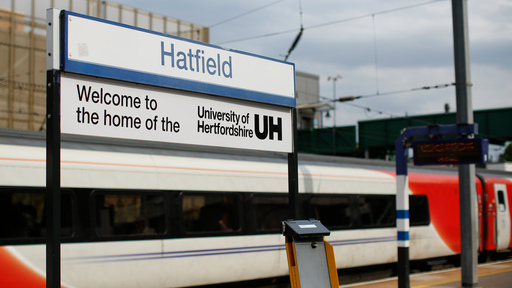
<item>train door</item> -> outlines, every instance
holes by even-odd
[[[494,184],[495,195],[497,200],[496,215],[496,232],[497,246],[496,250],[502,250],[507,249],[510,242],[511,232],[511,222],[509,210],[510,209],[508,200],[507,188],[505,184]]]

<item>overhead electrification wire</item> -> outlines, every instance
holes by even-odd
[[[302,26],[302,24],[300,30],[288,52],[284,59],[284,61],[288,61],[287,60],[291,53],[295,48],[299,41],[302,36],[304,30]]]
[[[346,102],[358,99],[365,98],[390,95],[405,93],[408,93],[418,91],[434,89],[439,89],[446,88],[448,87],[457,85],[457,83],[448,83],[446,84],[441,84],[430,86],[425,86],[409,89],[399,90],[380,93],[363,95],[353,96],[347,96],[339,97],[336,99],[329,98],[321,96],[320,97],[320,98],[325,99],[332,102],[336,101],[337,102]]]
[[[319,97],[331,102],[335,101],[337,102],[341,102],[344,104],[348,105],[365,110],[365,113],[368,117],[368,112],[376,112],[381,115],[384,114],[388,115],[391,117],[404,117],[399,115],[379,110],[364,106],[351,103],[348,103],[348,101],[364,98],[389,95],[425,90],[446,88],[447,87],[456,85],[456,83],[451,83],[449,84],[442,84],[430,86],[424,86],[410,89],[393,91],[368,95],[350,96],[339,97],[338,99],[334,100],[333,99],[321,96]],[[407,117],[407,113],[405,116]]]
[[[220,45],[232,43],[239,42],[256,39],[261,38],[269,37],[279,35],[295,32],[298,30],[296,29],[289,29],[291,30],[282,31],[271,33],[266,34],[257,36],[253,36],[249,37],[236,39],[234,40],[221,42],[215,43],[213,44]]]
[[[368,116],[367,112],[376,112],[380,115],[386,114],[393,118],[394,117],[402,117],[399,115],[388,112],[383,111],[367,107],[355,104],[349,103],[343,103],[343,104],[358,108],[365,110],[366,115]]]
[[[357,20],[369,17],[373,17],[375,15],[385,14],[402,10],[409,9],[442,1],[447,1],[445,0],[431,0],[431,1],[410,5],[382,11],[353,17],[332,21],[303,28],[303,30],[315,29],[318,28],[331,25]],[[298,30],[296,29],[292,29],[288,30],[280,31],[261,35],[242,38],[221,42],[215,44],[219,45],[238,42],[262,38],[284,34],[295,32]]]
[[[404,90],[391,91],[387,92],[372,94],[366,95],[352,96],[356,99],[372,97],[389,95],[396,94],[412,92],[417,91],[446,88],[447,87],[456,85],[456,83],[450,83],[448,84],[442,84],[430,86],[426,86],[415,88]]]
[[[243,13],[238,15],[224,20],[216,23],[209,26],[209,28],[220,25],[233,20],[247,15],[263,9],[281,2],[286,1],[284,0],[279,0],[268,4],[254,9]]]
[[[302,20],[302,8],[301,1],[299,0],[300,18],[300,30],[288,52],[284,59],[286,62],[291,53],[295,48],[299,41],[302,36],[304,30]]]
[[[414,8],[425,5],[431,4],[436,2],[447,1],[445,0],[431,0],[431,1],[414,4],[406,6],[399,7],[387,10],[385,10],[369,14],[362,15],[354,17],[328,22],[307,27],[307,29],[313,29],[325,26],[341,23],[360,19],[369,17],[373,17],[374,15],[378,15],[385,14],[398,11],[403,10]]]

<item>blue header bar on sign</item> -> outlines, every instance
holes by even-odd
[[[64,31],[63,40],[62,71],[163,87],[254,101],[290,107],[296,107],[295,90],[295,68],[293,63],[285,62],[177,37],[71,12],[64,11],[63,21]]]

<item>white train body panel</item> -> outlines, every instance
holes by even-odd
[[[178,287],[238,281],[288,275],[288,266],[283,236],[279,234],[263,234],[204,237],[194,237],[125,241],[103,241],[62,244],[62,283],[68,287]],[[224,191],[257,193],[268,192],[288,193],[287,163],[264,162],[165,155],[62,149],[62,165],[61,186],[72,188],[193,191]],[[299,167],[299,193],[322,194],[327,193],[396,195],[395,177],[392,173],[363,168],[352,168],[310,163]],[[396,228],[335,230],[326,239],[334,248],[338,269],[396,262],[397,258]],[[45,148],[11,145],[0,145],[0,174],[3,187],[45,187]],[[456,254],[447,245],[431,222],[428,226],[410,227],[410,259],[424,259]],[[34,273],[45,273],[45,244],[8,246],[8,250],[15,254],[15,258],[27,264]]]

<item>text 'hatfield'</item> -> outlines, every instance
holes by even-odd
[[[182,70],[212,75],[212,76],[216,76],[228,78],[233,78],[232,61],[232,57],[223,58],[219,53],[212,57],[205,55],[205,51],[201,49],[196,49],[180,50],[172,43],[167,48],[165,44],[162,40],[161,45],[161,65],[165,66],[168,62],[172,68],[176,68]]]

